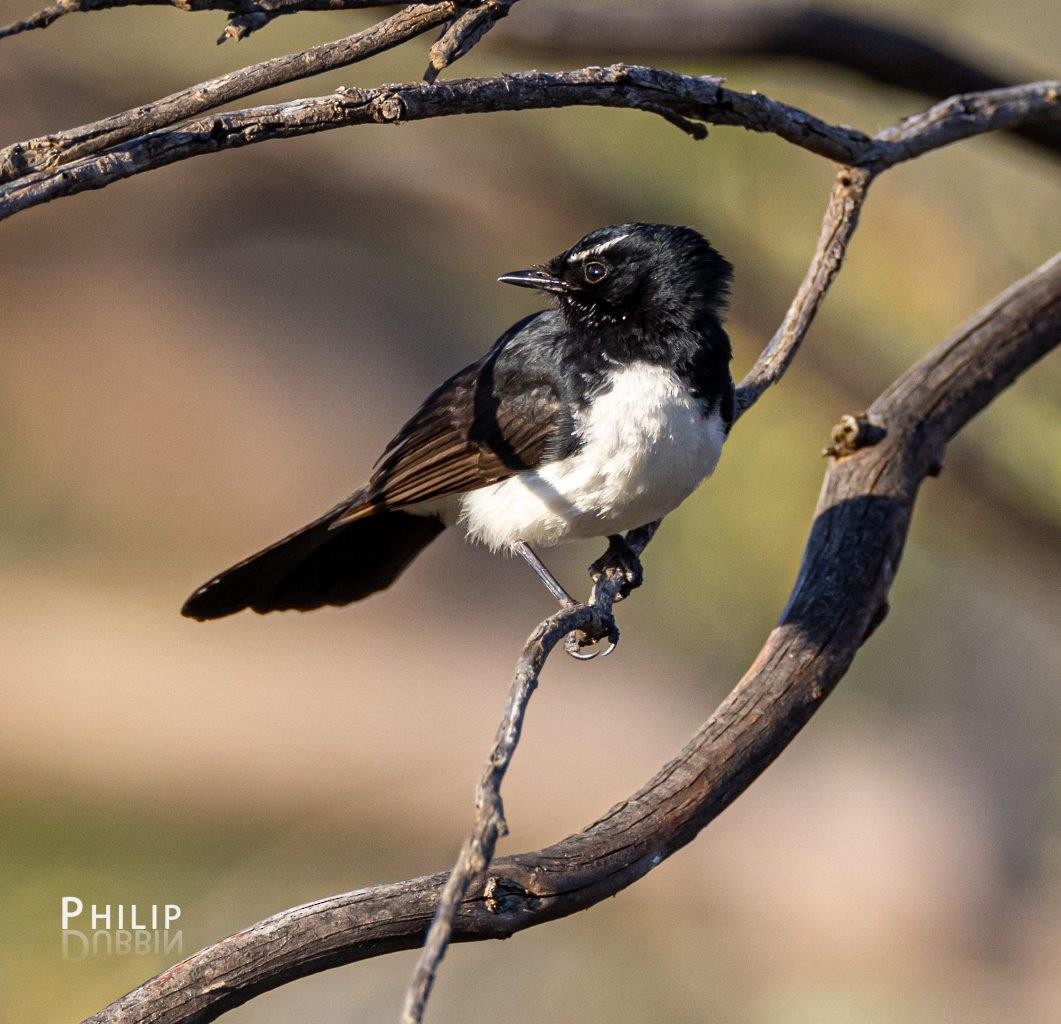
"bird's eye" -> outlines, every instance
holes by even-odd
[[[608,273],[608,269],[607,265],[599,261],[591,261],[584,266],[584,276],[587,281],[592,284],[598,283],[606,277]]]

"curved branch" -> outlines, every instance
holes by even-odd
[[[491,78],[396,85],[367,90],[342,89],[331,95],[217,114],[149,133],[49,172],[25,176],[0,188],[0,220],[28,208],[64,196],[102,187],[125,178],[205,153],[367,123],[400,123],[450,115],[580,106],[603,106],[671,113],[678,118],[771,133],[818,155],[875,172],[961,138],[1034,120],[1061,120],[1061,82],[1044,82],[955,98],[937,105],[885,133],[873,137],[845,126],[832,126],[799,109],[758,94],[726,90],[717,80],[634,66],[618,65],[560,73],[523,72]]]
[[[1013,286],[899,378],[873,405],[841,456],[828,469],[797,581],[781,618],[743,679],[682,751],[645,786],[581,832],[543,850],[502,858],[491,866],[486,881],[463,898],[455,924],[454,941],[502,938],[526,928],[581,911],[632,884],[685,844],[747,788],[808,721],[847,670],[858,649],[883,617],[920,484],[940,463],[948,441],[995,396],[1057,344],[1061,334],[1061,257],[1055,258]],[[156,1024],[205,1022],[271,988],[330,967],[421,945],[448,876],[438,874],[335,896],[280,913],[199,952],[104,1009],[85,1024],[132,1024],[149,1018]]]
[[[998,89],[1032,76],[1004,76],[977,65],[917,30],[866,16],[855,8],[850,13],[796,0],[753,2],[718,0],[688,0],[668,4],[665,17],[652,5],[587,6],[575,4],[545,7],[510,27],[496,43],[505,50],[538,59],[544,56],[563,61],[610,58],[614,54],[642,62],[689,60],[708,62],[727,57],[786,57],[840,66],[886,85],[941,99],[957,94]],[[1015,129],[1025,138],[1055,155],[1061,154],[1061,128],[1054,125],[1024,125]]]

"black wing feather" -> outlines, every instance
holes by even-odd
[[[547,364],[521,359],[520,344],[514,352],[508,343],[519,339],[526,320],[507,333],[485,357],[460,371],[435,390],[386,447],[364,491],[358,494],[335,526],[363,517],[381,508],[398,509],[486,486],[545,462],[557,448],[557,437],[569,431],[570,414]]]

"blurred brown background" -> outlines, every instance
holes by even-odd
[[[380,447],[431,386],[481,351],[536,298],[492,283],[497,274],[553,254],[599,223],[635,219],[687,222],[701,229],[737,266],[732,328],[739,376],[775,327],[812,251],[832,168],[776,139],[721,127],[697,145],[658,118],[620,111],[570,110],[355,129],[198,159],[19,215],[0,229],[3,369],[0,388],[0,662],[4,694],[0,746],[0,1015],[23,1024],[79,1019],[169,964],[164,956],[60,958],[58,900],[181,904],[186,954],[286,905],[450,865],[471,816],[473,785],[499,716],[518,644],[550,604],[527,568],[444,537],[391,592],[353,609],[196,625],[177,615],[183,597],[212,572],[298,525],[358,485]],[[511,1022],[1045,1022],[1061,1018],[1061,834],[1058,829],[1058,407],[1061,366],[1055,358],[1030,373],[965,432],[923,494],[889,617],[821,714],[763,779],[697,841],[627,893],[577,918],[449,953],[430,1016],[436,1024],[504,1017]],[[669,520],[646,557],[648,584],[620,613],[624,645],[605,665],[552,660],[506,789],[511,851],[556,840],[637,787],[687,739],[752,659],[792,584],[824,467],[818,452],[840,413],[861,409],[898,373],[978,307],[1058,248],[1061,191],[1056,162],[998,135],[966,142],[888,173],[875,187],[849,261],[793,371],[736,432],[714,479]],[[249,62],[352,31],[367,19],[347,13],[285,17],[240,45],[213,46],[224,17],[135,8],[66,18],[49,29],[0,42],[0,142],[78,124]],[[880,0],[865,9],[898,16],[1015,75],[1050,73],[1061,22],[1053,4]],[[260,998],[230,1015],[232,1022],[392,1020],[415,959],[410,952],[328,972]],[[838,71],[785,60],[686,65],[872,131],[928,104]],[[424,69],[424,39],[373,62],[270,95],[284,97],[414,78]],[[457,73],[488,73],[525,63],[485,43]],[[597,546],[553,552],[551,564],[574,587]],[[28,13],[38,0],[0,0],[0,22]],[[535,17],[536,0],[518,6],[509,23]],[[624,53],[587,53],[586,63],[623,59]]]

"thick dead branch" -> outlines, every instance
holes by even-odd
[[[853,7],[850,12],[797,0],[750,2],[727,0],[685,0],[667,3],[665,18],[654,4],[568,5],[545,6],[508,28],[495,44],[505,50],[535,59],[547,58],[561,61],[610,60],[618,56],[641,62],[688,60],[711,63],[727,57],[782,57],[828,64],[852,70],[883,84],[941,99],[957,94],[995,90],[1031,77],[1023,74],[1007,77],[972,63],[922,32],[869,17]],[[1027,124],[1016,129],[1023,137],[1056,155],[1061,153],[1061,129],[1057,125]]]
[[[504,937],[526,928],[581,911],[632,884],[689,841],[728,805],[771,763],[828,696],[881,616],[901,555],[913,506],[921,481],[941,460],[948,441],[995,396],[1058,343],[1061,333],[1061,256],[1054,259],[1012,287],[896,381],[866,412],[877,441],[832,462],[826,475],[799,576],[782,616],[744,678],[682,751],[643,788],[586,829],[544,850],[502,858],[491,866],[484,884],[475,884],[461,900],[453,931],[455,942]],[[186,1024],[209,1021],[262,992],[323,969],[421,945],[449,876],[439,874],[331,897],[275,915],[197,953],[90,1018],[91,1024]]]
[[[662,107],[684,118],[775,134],[818,155],[875,172],[961,138],[1033,120],[1061,120],[1061,82],[1043,82],[948,100],[875,137],[844,126],[832,126],[801,110],[763,96],[725,89],[717,79],[682,75],[655,69],[617,65],[562,73],[524,72],[493,78],[397,85],[365,90],[343,89],[331,95],[212,115],[133,138],[98,155],[77,160],[54,171],[27,175],[0,188],[0,219],[52,199],[106,186],[119,180],[201,154],[360,124],[394,124],[450,115],[592,105],[648,110],[657,114]]]

